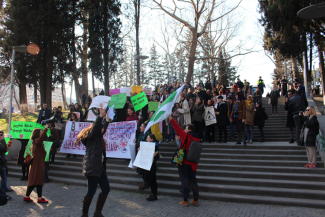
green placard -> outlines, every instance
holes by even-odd
[[[151,111],[156,111],[158,109],[159,103],[160,102],[149,102],[148,105],[148,110]]]
[[[126,93],[120,93],[122,94],[118,94],[112,95],[110,102],[108,106],[109,108],[113,106],[114,104],[114,109],[122,109],[124,106],[126,102],[126,97],[127,99]]]
[[[45,129],[44,128],[46,127],[34,122],[28,122],[12,121],[11,123],[10,138],[21,139],[30,139],[32,133],[35,128]]]
[[[141,92],[141,93],[136,95],[132,97],[131,96],[131,101],[136,112],[137,111],[141,109],[148,104],[148,102],[147,98],[145,94],[145,92]]]
[[[46,153],[47,151],[46,155],[45,160],[47,163],[49,160],[49,156],[51,147],[53,143],[54,142],[47,141],[45,141],[43,142]],[[24,157],[25,158],[28,153],[32,156],[32,149],[31,151],[32,140],[29,140],[28,144],[27,145],[25,150]]]

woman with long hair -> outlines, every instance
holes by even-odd
[[[136,120],[138,126],[139,128],[139,119],[135,112],[134,107],[129,107],[127,111],[128,115],[126,119],[126,121],[132,121]]]
[[[46,125],[44,130],[39,129],[35,129],[32,133],[31,139],[33,142],[32,141],[32,146],[31,148],[33,157],[29,168],[29,175],[27,187],[26,196],[22,200],[26,202],[30,202],[34,201],[30,198],[31,191],[32,192],[35,187],[37,188],[38,198],[37,202],[40,203],[48,203],[48,201],[42,197],[42,188],[44,184],[44,176],[45,172],[44,165],[46,153],[43,142],[46,138],[47,131],[50,126],[51,125],[47,124]]]
[[[85,129],[81,131],[77,138],[76,144],[82,144],[86,147],[86,151],[85,155],[83,159],[83,174],[87,177],[88,183],[88,189],[87,193],[84,197],[83,206],[82,213],[83,211],[82,217],[88,217],[89,207],[94,196],[98,185],[101,187],[102,192],[99,194],[94,215],[94,217],[99,217],[103,216],[101,212],[102,210],[110,190],[110,187],[106,172],[106,153],[105,142],[103,138],[105,131],[104,127],[102,123],[103,119],[106,115],[105,109],[101,107],[99,110],[99,115],[96,120],[92,125]]]
[[[319,132],[319,123],[317,118],[315,109],[313,106],[309,106],[303,114],[300,113],[301,116],[304,115],[303,119],[304,123],[301,131],[300,140],[303,146],[305,146],[308,160],[308,164],[303,167],[314,168],[318,167],[317,166],[317,162],[316,147],[315,148],[316,142],[316,138]]]
[[[194,124],[196,131],[198,133],[201,143],[203,140],[203,135],[202,128],[203,130],[203,125],[202,121],[203,121],[202,115],[204,111],[204,104],[201,98],[197,96],[195,105],[193,109],[193,114],[192,119],[193,117],[192,123]]]

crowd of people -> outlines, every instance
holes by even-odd
[[[144,132],[155,111],[149,111],[148,105],[136,112],[133,107],[129,96],[122,109],[116,109],[114,120],[109,120],[103,107],[96,109],[98,115],[96,121],[89,127],[85,129],[78,135],[77,144],[82,144],[87,148],[83,161],[83,174],[87,177],[88,189],[83,201],[82,216],[88,216],[88,211],[98,184],[102,188],[97,201],[95,216],[102,216],[101,212],[110,190],[109,183],[106,172],[106,159],[105,144],[103,137],[110,122],[137,121],[138,127],[135,141],[137,153],[140,149],[140,141],[155,142],[155,149],[152,166],[150,171],[137,168],[137,173],[142,176],[143,182],[138,188],[142,190],[151,187],[151,193],[146,200],[153,201],[158,200],[157,193],[158,186],[156,173],[159,156],[159,147],[163,141],[174,142],[176,147],[185,149],[187,151],[192,141],[203,142],[215,142],[215,133],[218,128],[218,143],[228,143],[228,127],[231,135],[234,139],[237,131],[237,140],[236,145],[242,145],[252,144],[254,140],[254,126],[258,127],[261,135],[261,141],[264,142],[264,125],[268,117],[263,106],[262,97],[265,87],[263,79],[259,77],[256,90],[246,79],[242,82],[239,78],[229,89],[215,78],[204,84],[202,80],[194,87],[187,83],[174,106],[171,115],[161,123],[152,125],[149,131]],[[17,163],[22,166],[22,180],[28,180],[26,195],[23,200],[27,202],[32,201],[29,196],[33,189],[37,188],[38,198],[37,203],[47,203],[48,201],[42,197],[42,187],[49,178],[47,173],[50,164],[54,164],[56,153],[64,136],[64,126],[67,121],[78,122],[87,122],[91,97],[84,92],[81,97],[82,105],[76,103],[69,106],[69,112],[67,120],[64,119],[61,106],[50,110],[44,102],[40,110],[37,122],[46,126],[44,130],[35,129],[32,134],[32,147],[33,159],[27,160],[24,155],[28,140],[21,140],[21,148]],[[296,130],[296,144],[306,146],[308,161],[306,167],[313,168],[317,167],[316,158],[315,142],[319,127],[314,106],[308,106],[303,85],[298,80],[287,89],[288,82],[284,76],[267,96],[272,107],[273,116],[278,114],[278,100],[281,94],[286,97],[284,109],[288,111],[286,126],[290,128],[290,143],[294,143],[294,127]],[[182,165],[177,165],[181,182],[183,198],[180,204],[184,206],[189,206],[189,192],[192,191],[194,198],[190,203],[198,207],[199,192],[196,177],[198,163],[188,162],[185,157]],[[149,102],[157,102],[161,104],[176,90],[181,87],[181,83],[158,85],[147,98]],[[5,193],[13,190],[7,186],[5,165],[1,165],[1,157],[5,159],[4,153],[8,150],[3,137],[3,132],[0,132],[0,174],[2,179],[0,193],[0,200],[4,196],[7,200],[11,198]],[[44,162],[45,152],[43,141],[53,141],[50,151],[50,162]],[[209,109],[216,122],[207,124],[205,114]],[[50,131],[50,137],[46,136],[47,131]],[[67,158],[72,157],[68,153]]]

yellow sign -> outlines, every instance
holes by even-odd
[[[135,93],[139,94],[142,90],[143,92],[143,87],[141,86],[131,86],[132,88],[132,94]]]

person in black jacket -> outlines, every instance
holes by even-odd
[[[301,144],[306,147],[306,151],[308,160],[308,164],[303,167],[306,167],[313,168],[317,167],[317,158],[315,146],[316,144],[316,138],[319,132],[319,123],[317,118],[315,109],[313,106],[309,106],[303,114],[300,114],[300,116],[304,115],[303,122],[304,120],[304,122],[301,133]]]
[[[205,89],[208,90],[212,91],[210,90],[212,90],[212,86],[210,80],[208,80],[205,85]]]
[[[223,96],[218,96],[218,105],[216,111],[217,125],[219,129],[219,141],[217,142],[221,143],[222,141],[222,132],[224,132],[224,138],[223,142],[226,143],[227,143],[227,130],[226,128],[229,124],[227,115],[228,111],[227,105],[226,102],[223,101]]]
[[[21,147],[19,152],[17,161],[17,165],[21,165],[22,167],[22,175],[23,175],[21,179],[21,181],[27,181],[28,179],[28,165],[24,163],[24,156],[25,150],[27,146],[29,139],[18,139],[21,143]],[[26,172],[26,176],[25,174]]]
[[[274,115],[278,115],[277,112],[278,99],[280,96],[280,94],[276,87],[277,86],[274,86],[272,91],[271,92],[269,98],[270,96],[272,107],[272,113],[273,117]],[[275,114],[274,112],[275,109]]]
[[[85,106],[87,98],[86,92],[84,91],[81,97],[82,103],[82,107],[85,108]]]
[[[255,111],[254,118],[254,125],[257,126],[258,126],[260,132],[261,138],[261,142],[264,142],[264,128],[266,115],[265,110],[266,109],[262,107],[262,103],[261,102],[257,102],[256,105],[256,109],[253,111]]]
[[[293,93],[290,89],[287,94],[288,96],[285,101],[285,105],[284,109],[289,112],[287,112],[286,127],[289,127],[290,129],[290,142],[288,143],[294,143],[294,129],[295,125],[292,112],[292,107],[289,108],[289,99],[293,97]]]
[[[38,120],[37,118],[37,123],[41,124],[42,121],[45,120],[49,119],[51,116],[51,110],[47,108],[47,103],[43,103],[42,108],[39,113]]]
[[[81,131],[77,138],[76,145],[82,143],[86,148],[86,152],[83,161],[83,174],[87,177],[88,183],[88,192],[84,198],[82,211],[84,216],[88,216],[89,207],[94,196],[98,185],[101,187],[102,192],[99,194],[94,215],[95,216],[103,216],[101,213],[109,192],[110,191],[110,187],[106,172],[106,155],[105,142],[103,136],[106,130],[102,122],[106,115],[105,109],[101,104],[101,108],[99,110],[99,116],[97,116],[96,121],[89,127]]]

